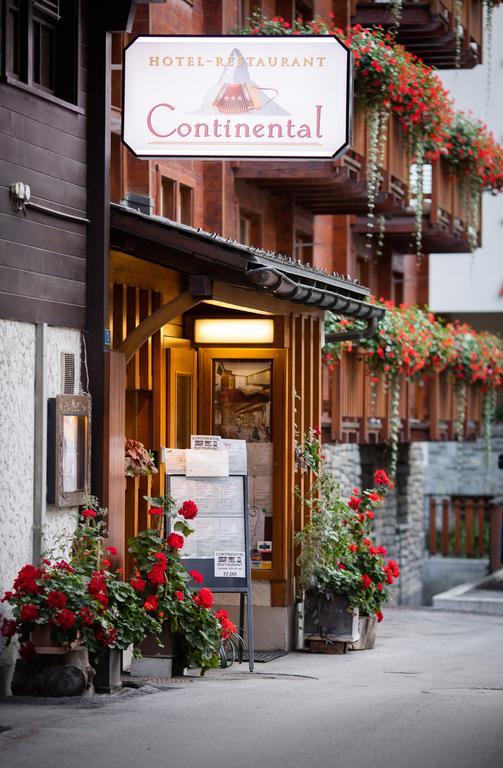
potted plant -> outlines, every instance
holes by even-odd
[[[240,639],[236,634],[236,629],[224,611],[212,611],[213,597],[211,590],[203,586],[203,576],[195,570],[187,572],[182,562],[180,554],[187,536],[194,532],[188,522],[196,517],[198,510],[196,504],[190,500],[185,501],[179,509],[175,511],[173,500],[168,496],[157,498],[146,497],[150,504],[149,515],[152,527],[139,533],[129,541],[129,551],[134,557],[135,571],[129,582],[136,594],[137,602],[161,625],[140,646],[141,653],[162,659],[173,659],[175,671],[191,666],[200,667],[202,676],[210,668],[216,667],[226,654],[222,647],[225,642],[239,643]],[[176,518],[171,532],[166,536],[165,524],[168,518]],[[188,585],[191,580],[201,587],[195,593]]]
[[[296,538],[300,551],[298,561],[300,586],[305,592],[304,633],[313,637],[325,637],[329,640],[356,643],[361,636],[361,647],[371,644],[372,630],[376,622],[382,620],[381,605],[391,596],[387,587],[400,573],[395,561],[384,562],[385,548],[374,546],[370,536],[371,522],[377,509],[383,504],[386,495],[394,486],[384,470],[376,470],[374,477],[376,488],[361,493],[356,488],[347,503],[341,497],[341,490],[332,477],[323,472],[321,462],[321,447],[318,440],[319,461],[314,462],[316,435],[311,432],[303,440],[307,445],[310,459],[308,463],[317,476],[308,499],[304,499],[309,509],[309,521]],[[298,454],[303,450],[301,445],[297,450]]]
[[[148,475],[157,474],[158,470],[155,465],[154,457],[152,453],[146,449],[142,442],[131,439],[126,439],[125,444],[125,472],[126,476],[133,477],[140,475]]]

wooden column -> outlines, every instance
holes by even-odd
[[[104,437],[102,502],[108,509],[108,524],[109,542],[118,548],[123,563],[126,551],[125,510],[124,446],[125,442],[125,398],[126,366],[125,355],[110,351],[105,354],[104,358],[106,399],[103,411],[104,415],[103,432]]]

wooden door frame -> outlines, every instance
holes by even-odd
[[[273,581],[286,580],[288,573],[287,523],[288,513],[285,497],[285,485],[288,477],[287,464],[289,450],[287,428],[287,382],[286,375],[288,350],[268,347],[253,348],[219,347],[199,347],[198,362],[199,389],[198,394],[198,425],[202,434],[211,434],[213,416],[212,361],[217,358],[229,360],[273,360],[272,401],[272,432],[274,475],[273,492],[273,509],[280,512],[273,515],[273,568],[268,571],[253,571],[253,578]]]

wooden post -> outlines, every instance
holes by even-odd
[[[502,535],[503,513],[503,506],[499,506],[492,509],[490,520],[490,572],[494,572],[502,567]]]
[[[437,550],[436,543],[436,499],[433,497],[430,498],[429,523],[429,544],[430,554],[435,555]]]
[[[126,551],[125,510],[124,446],[125,442],[125,398],[126,364],[124,355],[117,352],[107,352],[105,356],[105,385],[106,401],[104,411],[105,418],[104,427],[103,466],[103,503],[108,509],[108,528],[109,542],[118,548],[122,564]]]
[[[442,555],[447,556],[449,553],[449,499],[443,499],[442,502]]]
[[[474,511],[474,504],[472,498],[467,498],[465,501],[465,506],[466,514],[465,518],[466,530],[466,542],[465,555],[468,556],[473,554],[473,533]]]
[[[485,503],[482,498],[478,500],[477,508],[478,506],[478,554],[481,558],[484,554],[484,529],[485,507]]]
[[[461,518],[460,501],[456,498],[453,502],[453,507],[455,522],[455,554],[460,557],[461,553]]]

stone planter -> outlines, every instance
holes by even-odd
[[[97,660],[93,660],[92,665],[95,671],[93,683],[96,692],[103,693],[112,693],[122,687],[121,676],[122,650],[108,648]]]
[[[169,677],[180,674],[183,667],[181,659],[181,636],[171,632],[168,624],[164,624],[160,639],[161,645],[159,645],[155,637],[151,635],[146,636],[139,648],[143,658],[133,659],[131,666],[131,677]]]
[[[92,683],[94,671],[89,662],[87,647],[82,646],[77,650],[69,650],[63,649],[63,653],[50,653],[36,654],[26,659],[18,659],[12,680],[11,689],[13,694],[22,696],[71,697],[87,695],[92,695],[94,689]]]
[[[326,591],[309,590],[305,595],[304,632],[306,639],[325,638],[335,642],[351,643],[359,640],[358,619],[358,610],[350,609],[348,598]]]
[[[359,632],[360,636],[358,640],[349,645],[348,650],[352,650],[356,651],[361,650],[369,650],[374,648],[375,644],[377,628],[377,618],[374,616],[363,616],[359,618]]]

